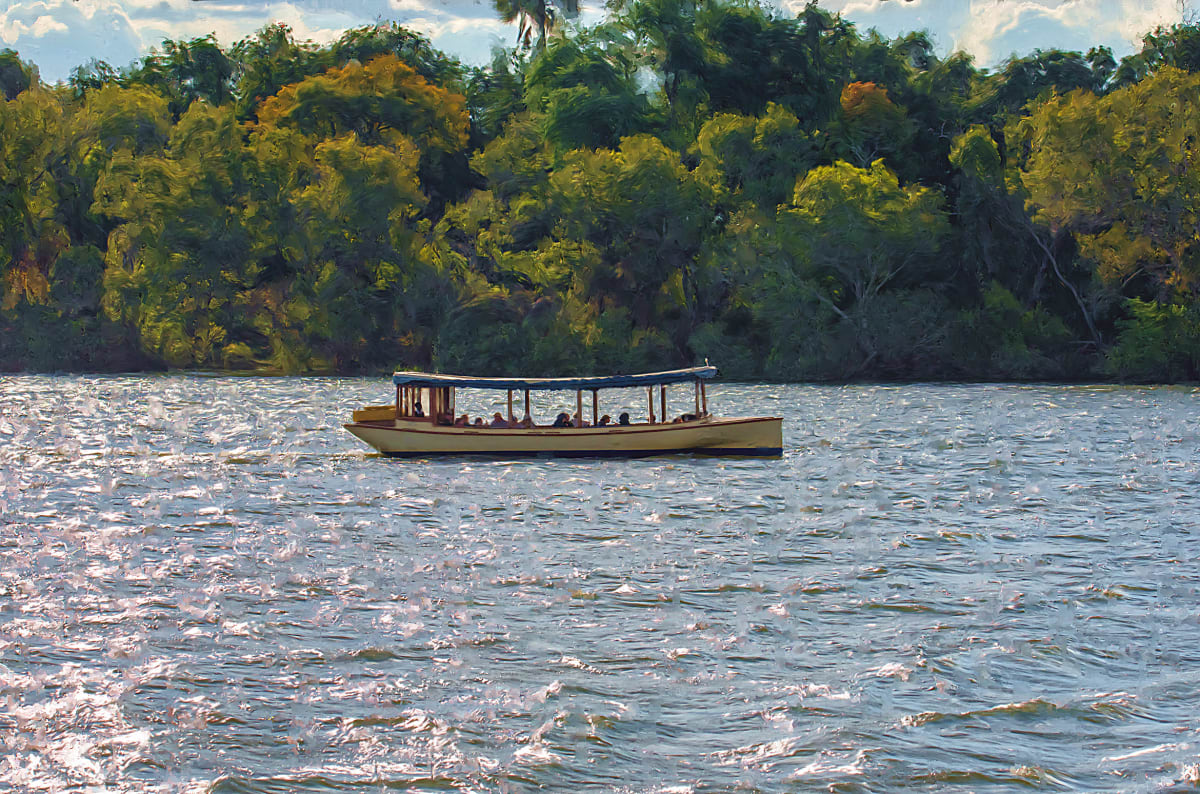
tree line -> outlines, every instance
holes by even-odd
[[[1189,21],[1145,35],[1141,51],[1117,61],[1106,47],[1080,52],[1041,50],[986,71],[961,52],[940,59],[922,32],[888,40],[809,3],[796,17],[731,0],[634,0],[614,5],[604,24],[567,32],[553,26],[555,7],[504,0],[499,13],[520,22],[521,39],[484,67],[465,66],[404,27],[388,24],[350,30],[327,47],[296,39],[286,25],[271,25],[225,50],[211,37],[169,42],[124,70],[93,60],[53,86],[10,49],[0,58],[0,370],[242,369],[294,373],[420,369],[502,375],[647,371],[711,360],[729,377],[781,380],[914,379],[1109,379],[1168,382],[1200,378],[1200,26]]]

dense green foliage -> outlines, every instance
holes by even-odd
[[[729,0],[636,0],[616,4],[608,23],[566,35],[551,23],[570,3],[503,2],[496,7],[521,26],[518,47],[484,68],[466,68],[397,25],[352,30],[327,47],[297,41],[278,24],[223,51],[212,37],[168,43],[126,71],[93,61],[53,87],[10,50],[0,59],[0,369],[222,368],[305,372],[432,368],[481,374],[615,372],[685,366],[708,357],[732,377],[783,379],[1068,379],[1195,380],[1200,372],[1200,29],[1187,23],[1147,34],[1142,51],[1117,63],[1108,50],[1036,52],[989,73],[960,53],[940,60],[922,33],[888,41],[809,4],[795,19]]]

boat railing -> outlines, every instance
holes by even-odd
[[[601,388],[628,388],[631,381],[640,384],[639,380],[658,380],[646,386],[648,421],[639,424],[659,425],[701,420],[709,417],[705,379],[715,373],[714,366],[637,376],[617,376],[609,378],[547,379],[491,379],[400,373],[395,374],[396,394],[390,417],[380,414],[384,406],[368,406],[355,414],[356,422],[361,412],[364,421],[384,421],[388,419],[423,422],[436,426],[461,426],[456,408],[456,384],[474,388],[523,385],[523,414],[519,419],[514,407],[516,388],[507,388],[507,414],[502,425],[488,422],[467,425],[475,429],[513,429],[554,426],[538,426],[532,421],[530,392],[534,390],[576,391],[575,411],[570,420],[572,427],[622,427],[616,423],[600,425],[600,393]],[[669,419],[667,391],[668,383],[679,383],[691,380],[694,391],[694,409]],[[584,391],[591,392],[591,423],[584,419]]]

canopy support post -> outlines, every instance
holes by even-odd
[[[700,382],[698,378],[695,382],[695,414],[697,418],[701,418],[700,395]]]
[[[598,407],[598,389],[592,389],[592,395],[593,421],[592,423],[593,427],[599,426]]]
[[[700,381],[701,409],[703,417],[708,415],[706,393],[706,384],[702,381]]]
[[[575,417],[575,427],[583,427],[582,404],[582,389],[577,390],[577,409]]]
[[[649,423],[654,425],[655,421],[654,404],[653,386],[647,388],[649,411]]]
[[[400,418],[401,414],[401,386],[396,384],[395,416],[396,419]]]
[[[507,417],[509,426],[514,425],[513,404],[513,390],[509,389],[507,392]]]
[[[666,395],[667,391],[666,384],[662,384],[660,387],[661,407],[661,419],[663,423],[667,423],[668,419]]]
[[[530,405],[530,389],[524,389],[524,413],[523,422],[531,422]]]

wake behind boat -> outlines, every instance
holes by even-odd
[[[365,407],[355,411],[347,430],[383,454],[395,456],[482,455],[513,457],[536,455],[590,457],[609,456],[632,457],[677,453],[774,456],[782,455],[782,417],[718,417],[709,413],[705,381],[716,376],[716,367],[706,366],[662,372],[602,377],[554,378],[490,378],[410,372],[394,372],[395,402],[390,405]],[[493,389],[507,391],[507,416],[497,413],[489,423],[468,424],[464,415],[456,418],[455,388]],[[647,413],[643,421],[631,421],[625,413],[615,423],[600,412],[600,391],[613,388],[647,388]],[[576,391],[575,417],[562,412],[551,426],[537,425],[530,414],[530,392],[536,390]],[[689,412],[669,419],[667,386],[675,384],[691,384],[693,393]],[[523,393],[523,415],[514,414],[514,395]],[[590,392],[591,422],[585,418],[584,392]]]

